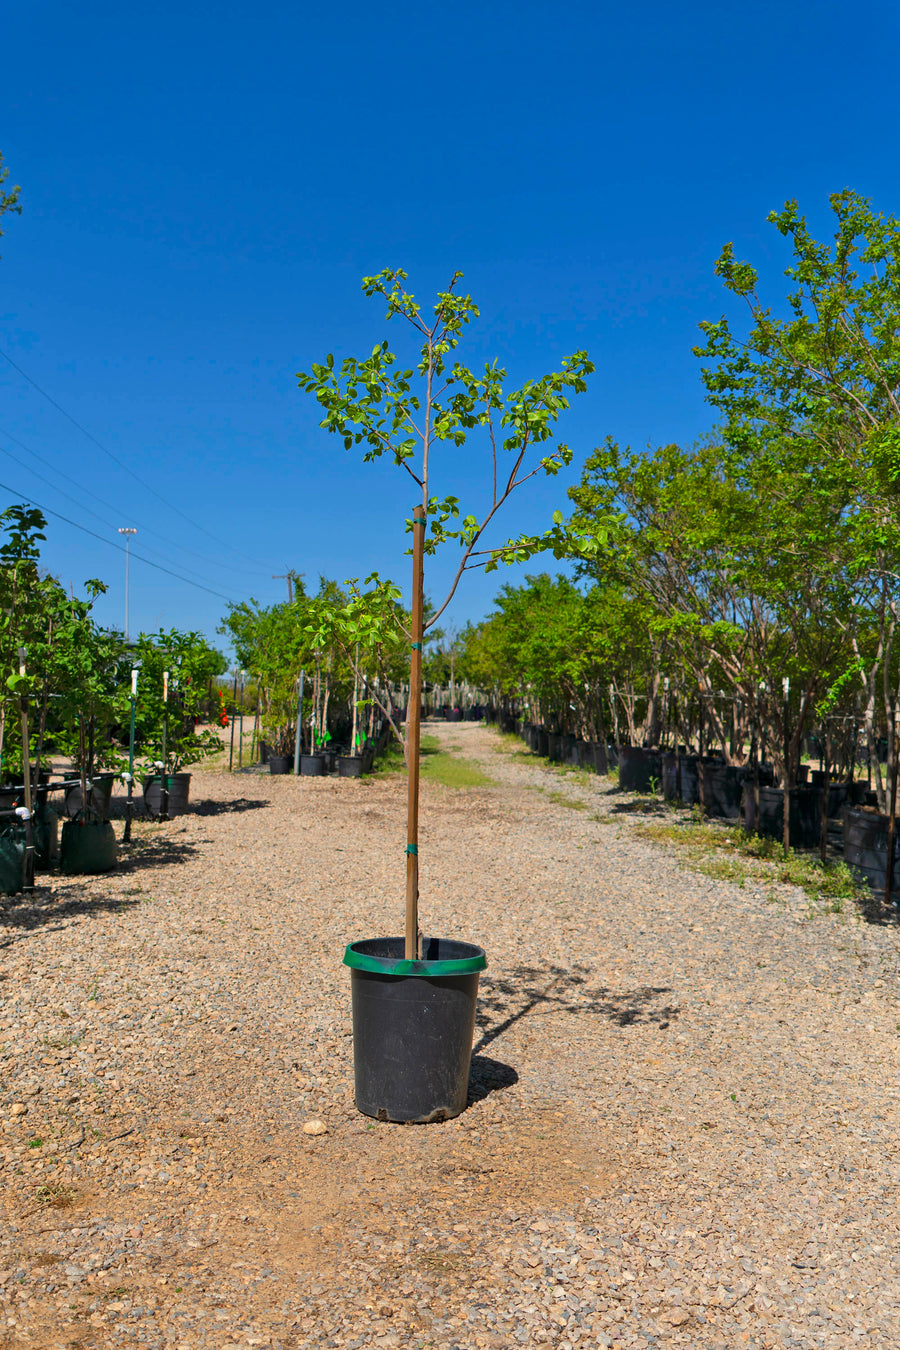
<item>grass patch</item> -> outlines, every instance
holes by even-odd
[[[434,1251],[425,1253],[417,1258],[417,1264],[423,1269],[433,1271],[454,1271],[463,1268],[465,1261],[463,1255],[453,1252],[440,1252]]]
[[[583,811],[590,809],[588,804],[581,800],[570,797],[559,791],[552,791],[547,794],[550,801],[574,810]]]
[[[455,747],[442,747],[438,738],[432,735],[425,735],[421,737],[420,758],[420,773],[422,779],[454,788],[463,788],[493,786],[493,781],[476,763],[454,753]],[[373,770],[375,776],[383,777],[405,772],[404,756],[397,740],[393,740],[376,760]]]
[[[83,1029],[77,1032],[55,1036],[44,1036],[41,1043],[49,1049],[60,1051],[77,1045],[84,1039],[85,1033]]]
[[[78,1191],[74,1188],[61,1183],[40,1185],[35,1193],[35,1201],[40,1207],[60,1210],[72,1208],[76,1205],[80,1197]]]
[[[637,823],[635,828],[640,837],[673,846],[684,854],[687,865],[699,873],[743,887],[748,880],[770,885],[781,883],[802,889],[810,901],[833,913],[843,913],[848,902],[865,907],[871,902],[868,889],[857,882],[842,859],[823,862],[816,855],[791,851],[786,856],[779,841],[748,834],[742,828],[700,822],[695,818],[669,823]]]

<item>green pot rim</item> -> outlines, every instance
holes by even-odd
[[[412,960],[376,957],[354,951],[353,944],[347,944],[342,963],[350,968],[372,973],[399,976],[435,977],[479,972],[487,967],[486,954],[480,953],[474,957],[452,960]]]

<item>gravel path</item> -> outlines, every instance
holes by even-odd
[[[470,1108],[455,1122],[416,1128],[373,1123],[354,1111],[345,942],[400,929],[404,880],[404,781],[361,782],[197,773],[192,814],[165,825],[139,824],[127,863],[107,879],[54,879],[30,901],[0,901],[0,1176],[0,1347],[435,1347],[805,1347],[900,1346],[898,1207],[898,932],[811,910],[799,893],[740,888],[691,874],[664,848],[639,838],[625,799],[603,782],[542,767],[486,727],[464,724],[428,728],[486,768],[496,786],[462,791],[424,785],[421,860],[425,928],[486,946]]]

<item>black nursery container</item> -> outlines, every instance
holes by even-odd
[[[661,757],[659,751],[648,750],[640,747],[622,745],[619,749],[619,789],[624,790],[646,792],[652,791],[651,778],[659,785],[661,774]]]
[[[889,817],[878,813],[847,808],[843,814],[843,857],[849,869],[858,880],[866,884],[878,895],[884,895],[888,852],[888,835]],[[894,905],[900,903],[900,829],[894,835],[891,896]]]
[[[292,756],[282,755],[274,755],[269,753],[267,760],[270,775],[282,775],[290,773],[292,768],[293,760]]]
[[[59,852],[59,815],[47,802],[45,792],[39,792],[35,806],[33,820],[33,835],[35,867],[44,870],[51,868],[58,860]]]
[[[323,758],[319,755],[305,754],[301,754],[300,761],[300,770],[301,776],[322,776],[325,771]]]
[[[487,965],[484,950],[472,944],[444,939],[424,939],[424,960],[404,960],[404,938],[390,937],[354,942],[347,947],[343,961],[351,969],[351,982],[356,1106],[364,1114],[386,1121],[425,1123],[441,1121],[460,1115],[466,1104],[480,971]]]
[[[191,777],[190,772],[167,775],[166,785],[168,794],[167,805],[167,814],[170,819],[187,812]],[[161,815],[163,800],[163,779],[161,774],[146,778],[143,785],[144,806],[149,815],[155,818]]]
[[[707,814],[713,817],[725,819],[740,820],[742,805],[742,792],[745,775],[743,766],[730,766],[717,759],[713,760],[706,759],[700,763],[700,775],[702,803]]]
[[[679,791],[681,799],[685,805],[690,806],[700,803],[699,755],[685,755],[680,757],[679,770]]]
[[[0,892],[9,895],[21,893],[23,889],[24,871],[23,873],[26,839],[24,826],[19,820],[11,819],[0,822]]]
[[[109,817],[112,793],[116,775],[112,773],[94,774],[89,795],[91,809],[104,819]],[[75,818],[84,806],[80,781],[65,789],[65,812],[69,819]]]
[[[744,786],[742,806],[744,825],[747,830],[779,841],[783,838],[784,802],[783,789],[774,787],[759,787],[759,819],[757,824],[752,782],[747,781]],[[811,788],[797,787],[790,790],[790,822],[789,843],[792,848],[814,848],[819,842],[821,827],[819,792]]]
[[[662,753],[661,758],[661,783],[663,797],[667,800],[676,800],[680,794],[680,776],[679,757],[673,753]]]

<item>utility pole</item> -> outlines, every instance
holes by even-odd
[[[293,585],[294,573],[290,571],[286,574],[273,575],[272,579],[285,579],[287,582],[288,598],[288,604],[293,604]]]
[[[125,637],[126,643],[129,639],[129,580],[130,538],[138,532],[135,527],[119,527],[118,532],[125,537],[126,564],[125,569]]]

